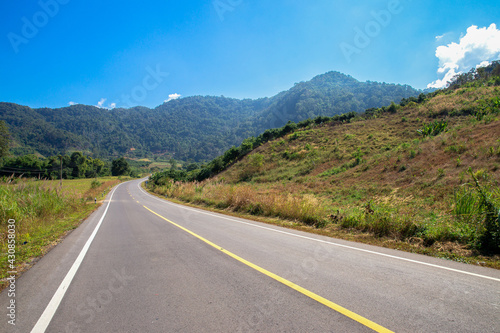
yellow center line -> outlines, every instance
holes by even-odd
[[[173,222],[145,206],[142,207],[164,220],[186,232],[227,255],[248,266],[277,281],[301,293],[347,317],[377,332],[390,333],[391,331],[357,314],[343,307],[308,290],[267,270],[248,261],[204,238],[193,232]]]

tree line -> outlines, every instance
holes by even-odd
[[[457,89],[461,87],[467,86],[476,87],[480,85],[495,86],[500,86],[500,61],[492,61],[488,66],[476,68],[472,68],[469,72],[463,73],[458,74],[454,76],[448,85],[448,89]]]
[[[68,179],[91,178],[109,176],[114,176],[129,175],[132,171],[127,161],[122,157],[110,162],[84,155],[82,152],[74,152],[70,155],[66,155],[52,156],[48,158],[39,158],[38,156],[31,154],[15,157],[3,157],[0,161],[0,176],[7,177],[13,176],[19,177],[46,179]]]

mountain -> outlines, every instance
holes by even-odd
[[[239,124],[240,119],[248,117],[264,107],[269,103],[267,98],[258,100],[240,100],[221,97],[206,97],[196,96],[168,102],[154,109],[139,107],[128,109],[119,108],[110,110],[102,109],[92,106],[78,105],[57,109],[42,108],[35,109],[10,103],[0,103],[0,119],[5,120],[14,141],[14,148],[10,150],[15,154],[38,152],[42,155],[47,156],[69,151],[83,151],[96,157],[127,155],[140,157],[155,154],[169,154],[180,160],[204,160],[218,155],[230,146],[238,143],[237,139],[232,138],[228,133]]]
[[[150,156],[156,154],[168,154],[179,160],[204,161],[220,155],[231,146],[240,144],[245,137],[257,135],[267,129],[278,127],[290,121],[298,121],[319,116],[331,116],[352,111],[361,111],[420,94],[422,92],[409,86],[372,82],[360,82],[349,76],[336,72],[331,72],[318,76],[307,82],[298,83],[289,90],[270,98],[240,100],[226,97],[196,96],[173,100],[155,108],[137,107],[127,109],[119,108],[110,110],[84,105],[75,105],[57,109],[43,108],[35,109],[10,103],[0,103],[0,119],[5,120],[13,137],[13,154],[37,153],[45,156],[77,150],[99,157],[127,155],[133,157]]]
[[[369,108],[385,106],[393,102],[399,103],[401,99],[419,95],[423,91],[415,89],[408,85],[401,85],[373,82],[361,82],[350,76],[337,72],[328,72],[328,73],[316,76],[310,81],[297,83],[289,90],[278,94],[270,106],[241,124],[237,130],[238,133],[246,133],[247,137],[253,135],[258,135],[267,129],[281,127],[289,121],[298,122],[310,118],[314,118],[318,116],[333,116],[351,112],[362,112]]]

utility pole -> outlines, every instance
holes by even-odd
[[[62,155],[59,155],[60,159],[60,186],[62,189],[62,162],[63,158]]]

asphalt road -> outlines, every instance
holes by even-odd
[[[180,206],[147,194],[139,186],[139,180],[118,185],[103,206],[16,282],[16,326],[10,325],[7,307],[11,299],[5,289],[0,295],[1,315],[0,332],[366,332],[381,331],[410,332],[500,332],[500,271],[319,236]]]

